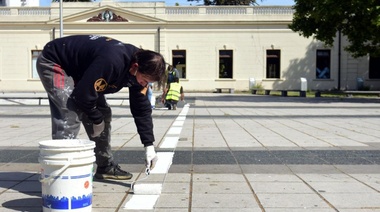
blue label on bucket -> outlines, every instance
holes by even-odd
[[[54,180],[59,179],[65,180],[74,179],[80,179],[85,178],[92,177],[92,173],[88,174],[87,174],[75,176],[56,176],[51,179],[56,179]],[[50,177],[50,175],[44,175],[44,178],[46,178]]]
[[[61,197],[61,198],[50,195],[42,195],[42,201],[43,207],[54,209],[74,209],[83,208],[91,205],[92,203],[92,194],[87,194],[89,195],[83,195],[80,197],[71,197],[71,208],[69,208],[69,199],[66,197]]]
[[[74,176],[69,177],[72,179],[76,179],[87,178],[92,176],[92,173],[88,174],[87,174],[75,176]]]
[[[69,201],[67,197],[61,197],[61,198],[50,195],[42,195],[42,205],[47,208],[56,209],[69,209]]]
[[[81,197],[75,198],[77,197],[72,197],[71,200],[71,205],[72,209],[76,209],[86,207],[91,205],[92,203],[92,195],[90,194],[86,196],[84,195]]]

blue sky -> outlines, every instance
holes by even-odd
[[[290,6],[294,4],[294,0],[258,0],[259,5],[265,6],[272,5],[288,5]],[[202,4],[204,0],[200,0],[199,3],[195,2],[189,2],[186,0],[156,0],[159,1],[165,1],[167,6],[173,6],[176,4],[174,3],[179,3],[180,6],[195,5]],[[50,4],[51,0],[40,0],[40,6],[50,6]],[[141,0],[144,1],[156,1],[154,0]],[[140,1],[138,0],[130,0],[133,1]]]

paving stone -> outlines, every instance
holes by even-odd
[[[314,193],[307,185],[302,182],[275,182],[271,181],[273,182],[251,182],[252,186],[256,194],[267,193],[288,194],[309,194]]]
[[[245,194],[252,194],[252,192],[249,186],[246,182],[241,182],[237,183],[235,182],[215,181],[214,182],[210,181],[211,182],[197,182],[192,186],[192,190],[193,194]]]
[[[342,193],[348,194],[369,193],[378,193],[378,191],[374,191],[373,189],[362,183],[358,182],[309,182],[310,187],[311,186],[320,193],[323,194],[328,193],[326,194],[333,193]]]
[[[320,208],[322,209],[329,208],[329,205],[325,202],[316,194],[309,194],[301,193],[303,194],[287,193],[261,193],[263,194],[258,194],[258,197],[262,205],[266,208],[277,208],[275,207],[282,208],[303,208],[307,209],[312,208],[310,209]]]
[[[258,204],[257,204],[253,195],[241,194],[200,194],[194,193],[192,196],[192,207],[199,208],[207,208],[205,207],[212,208],[250,208],[255,209],[259,208]]]
[[[379,202],[380,194],[378,193],[372,193],[374,192],[368,193],[359,192],[357,193],[347,193],[349,194],[341,193],[327,193],[323,194],[323,197],[327,199],[331,204],[335,206],[338,210],[343,209],[365,209],[369,208],[378,209],[380,208],[380,200]]]
[[[166,152],[174,150],[159,147],[165,139],[167,132],[179,133],[177,146],[174,152],[173,162],[167,174],[152,174],[145,180],[144,151],[131,114],[128,101],[119,102],[111,101],[113,112],[112,150],[115,160],[124,169],[133,173],[134,177],[130,180],[123,181],[107,180],[93,180],[93,211],[125,211],[124,206],[134,195],[131,191],[131,183],[137,179],[144,183],[162,183],[162,192],[154,206],[153,211],[181,212],[188,211],[200,212],[239,211],[296,212],[300,211],[323,212],[337,211],[344,212],[354,212],[380,211],[379,199],[380,185],[380,99],[363,100],[359,99],[307,98],[260,96],[237,94],[186,93],[186,101],[191,104],[186,118],[176,121],[183,105],[179,105],[179,110],[171,111],[164,109],[152,110],[155,129],[156,147],[157,152]],[[0,100],[0,207],[0,211],[41,211],[41,185],[39,181],[41,167],[38,161],[39,152],[38,143],[43,140],[50,140],[50,111],[48,105],[8,105]],[[82,126],[77,138],[88,139]],[[177,130],[170,129],[173,123]]]

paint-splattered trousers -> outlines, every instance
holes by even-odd
[[[41,54],[40,54],[36,65],[39,76],[48,96],[51,113],[52,129],[52,139],[76,139],[80,129],[81,121],[89,138],[89,139],[95,142],[96,146],[94,150],[95,151],[96,163],[98,167],[108,166],[113,161],[113,157],[110,144],[111,138],[110,134],[111,130],[112,113],[111,109],[107,103],[104,95],[100,95],[97,102],[97,107],[102,113],[104,117],[105,128],[98,138],[89,136],[93,133],[93,122],[88,119],[87,115],[74,105],[75,104],[70,96],[75,86],[73,79],[57,64],[47,59]]]

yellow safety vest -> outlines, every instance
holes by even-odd
[[[170,86],[169,90],[166,96],[166,100],[172,100],[179,101],[180,96],[180,92],[181,86],[179,83],[175,82],[176,83],[171,83]]]

